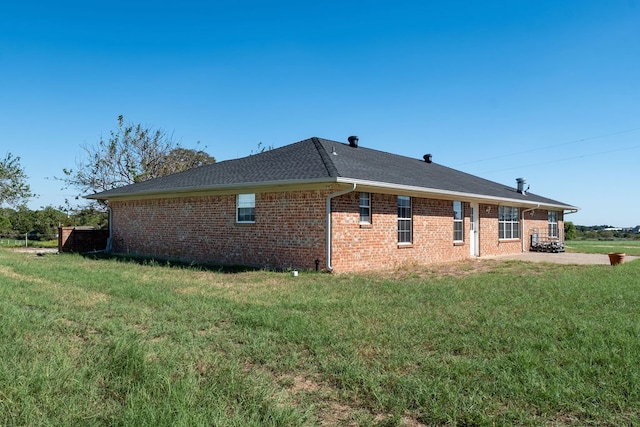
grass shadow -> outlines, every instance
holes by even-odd
[[[286,272],[288,269],[280,269],[266,266],[260,267],[236,264],[227,264],[205,263],[189,262],[172,259],[165,259],[136,255],[117,254],[102,252],[89,252],[78,254],[86,259],[103,260],[113,260],[119,262],[150,266],[156,266],[180,268],[198,271],[207,271],[228,274],[235,274],[259,271]]]

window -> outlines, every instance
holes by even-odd
[[[515,207],[503,206],[499,206],[498,217],[499,215],[499,239],[519,239],[519,209]]]
[[[551,237],[557,238],[558,236],[558,212],[556,211],[548,211],[548,236]]]
[[[369,224],[371,223],[371,193],[361,192],[360,195],[359,210],[360,208],[360,223],[364,223]]]
[[[411,198],[407,196],[398,196],[398,243],[405,244],[412,243],[412,221],[411,202]]]
[[[453,240],[459,242],[464,241],[464,227],[463,206],[461,201],[453,201],[453,223],[454,227],[453,232]]]
[[[239,194],[237,197],[237,223],[251,223],[255,222],[255,194]]]

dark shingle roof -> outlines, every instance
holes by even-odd
[[[176,193],[203,190],[211,190],[233,187],[282,183],[291,184],[308,182],[365,181],[371,184],[377,183],[391,186],[436,192],[454,192],[482,198],[518,200],[526,204],[539,203],[573,209],[570,205],[530,193],[524,195],[517,192],[515,188],[488,180],[434,163],[362,147],[352,147],[347,144],[315,137],[292,144],[246,157],[207,165],[179,173],[118,188],[89,196],[93,199],[109,199],[113,197]]]

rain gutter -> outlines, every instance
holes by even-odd
[[[539,203],[536,207],[523,210],[522,211],[522,222],[521,220],[522,226],[521,238],[522,246],[522,251],[524,254],[525,250],[525,240],[524,236],[525,228],[525,222],[524,224],[525,216],[524,217],[525,212],[527,212],[532,211],[538,208],[540,208],[540,204]]]

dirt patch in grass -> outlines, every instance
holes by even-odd
[[[42,248],[26,247],[22,247],[20,248],[7,248],[8,251],[23,253],[29,253],[38,255],[53,254],[57,254],[59,249],[55,248]]]
[[[426,268],[427,272],[438,277],[463,277],[479,273],[495,270],[499,267],[499,263],[497,263],[493,260],[475,260],[471,259],[461,261],[435,264]]]
[[[389,270],[373,273],[378,278],[398,281],[409,280],[422,280],[453,277],[465,277],[481,273],[494,272],[507,273],[519,275],[531,274],[531,269],[526,267],[526,264],[516,261],[493,259],[469,259],[459,261],[439,263],[424,266],[422,265],[404,265],[393,270]]]
[[[357,409],[343,402],[338,401],[335,396],[336,392],[331,386],[312,376],[299,375],[293,376],[283,375],[276,382],[284,384],[283,393],[286,400],[298,405],[304,397],[315,396],[315,404],[320,408],[317,413],[319,426],[351,425],[348,422],[353,416]]]
[[[294,376],[290,375],[280,375],[274,379],[282,388],[280,399],[296,406],[305,405],[304,400],[311,398],[314,406],[318,408],[316,415],[318,426],[353,426],[362,425],[363,420],[369,420],[379,424],[391,418],[392,414],[372,413],[355,402],[346,402],[338,398],[339,392],[333,387],[316,376],[299,374]],[[409,414],[402,416],[400,425],[410,427],[421,427],[425,426]]]

